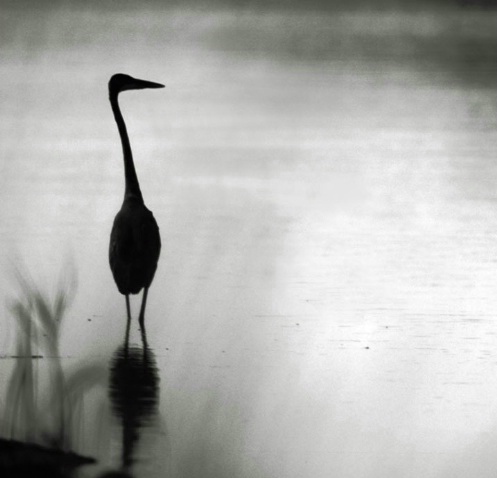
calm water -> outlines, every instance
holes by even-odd
[[[21,263],[43,290],[54,292],[63,268],[74,263],[78,284],[75,299],[62,324],[60,354],[66,374],[92,366],[92,390],[84,401],[84,432],[72,440],[75,451],[98,457],[103,467],[119,467],[124,426],[115,418],[107,394],[108,372],[117,371],[125,327],[125,305],[113,282],[107,260],[108,235],[124,191],[120,144],[107,99],[106,83],[112,73],[123,72],[168,85],[165,90],[132,92],[120,96],[144,197],[160,225],[164,248],[147,306],[148,359],[132,356],[158,406],[154,420],[141,420],[136,448],[136,476],[211,477],[494,477],[497,437],[497,164],[496,15],[452,12],[364,14],[151,10],[114,13],[60,8],[35,12],[6,9],[1,22],[1,231],[3,308],[0,373],[4,384],[14,368],[16,330],[8,304],[20,293],[12,272]],[[141,344],[136,322],[132,326],[132,343]],[[36,364],[41,375],[52,359],[44,358]],[[7,406],[2,389],[0,405]]]

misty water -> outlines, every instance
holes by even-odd
[[[120,96],[145,201],[159,223],[163,244],[158,270],[149,294],[145,326],[151,354],[143,358],[137,320],[131,326],[132,351],[146,387],[153,392],[154,419],[140,421],[135,449],[135,476],[326,478],[495,476],[497,440],[497,114],[495,14],[472,12],[315,12],[143,9],[115,11],[63,7],[37,10],[5,9],[1,19],[0,202],[3,302],[0,343],[0,417],[8,406],[5,387],[15,367],[18,335],[11,301],[24,297],[15,275],[19,269],[50,296],[70,277],[78,285],[61,327],[59,356],[67,377],[87,367],[95,373],[81,374],[82,384],[93,383],[84,400],[82,432],[72,440],[73,451],[99,459],[99,466],[84,470],[93,478],[103,469],[119,468],[123,434],[115,410],[108,384],[119,365],[126,325],[125,301],[114,285],[107,258],[110,228],[123,199],[124,180],[120,142],[107,97],[107,81],[116,71],[167,84],[165,89],[128,92]],[[56,358],[44,355],[35,362],[41,380]],[[141,297],[131,298],[135,320]]]

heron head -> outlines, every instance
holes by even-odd
[[[113,93],[117,94],[123,91],[136,89],[155,88],[162,88],[165,86],[162,84],[153,82],[134,78],[128,75],[119,73],[114,75],[110,78],[109,85],[109,93]]]

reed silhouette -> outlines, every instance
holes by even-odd
[[[69,373],[63,371],[59,351],[60,332],[69,306],[75,293],[75,280],[64,277],[53,299],[41,291],[27,274],[17,271],[17,277],[22,295],[11,302],[9,308],[17,326],[18,336],[15,354],[9,356],[16,361],[7,385],[0,443],[0,476],[5,477],[39,476],[70,477],[77,468],[84,465],[95,463],[95,459],[77,454],[72,451],[83,426],[82,405],[87,391],[105,382],[105,370],[97,364],[78,366]],[[47,374],[40,377],[39,368],[47,369]]]
[[[125,295],[128,319],[131,315],[130,310],[129,295],[139,293],[143,288],[143,294],[139,317],[140,326],[144,328],[144,319],[148,290],[154,278],[160,253],[161,243],[158,225],[151,211],[145,206],[134,164],[127,129],[118,102],[119,93],[129,90],[151,88],[163,88],[162,84],[136,79],[124,74],[114,74],[109,81],[109,98],[122,143],[125,178],[125,191],[123,203],[120,210],[115,217],[110,237],[109,260],[114,279],[120,293]]]

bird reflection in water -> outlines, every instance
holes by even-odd
[[[145,329],[141,328],[142,347],[129,343],[129,319],[128,321],[127,333],[123,344],[117,349],[112,358],[110,366],[109,395],[113,413],[120,423],[122,435],[121,470],[107,473],[105,477],[131,476],[133,465],[140,460],[136,458],[136,451],[140,437],[140,430],[153,427],[158,419],[159,379],[154,353],[148,346]]]

